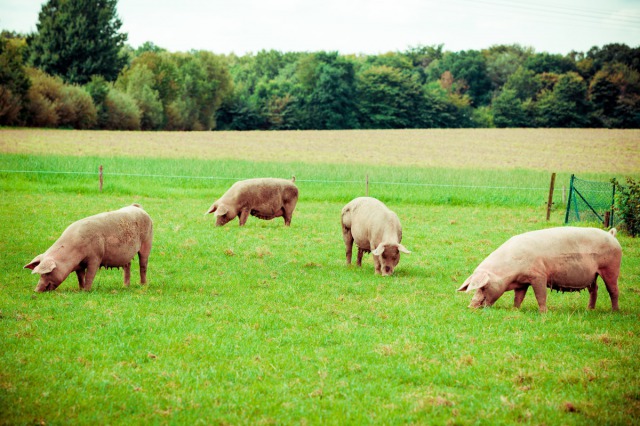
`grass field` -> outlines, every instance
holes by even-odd
[[[491,309],[468,310],[471,295],[455,291],[484,257],[513,234],[562,224],[564,216],[558,193],[550,222],[545,221],[545,204],[551,171],[558,172],[557,188],[574,172],[595,179],[640,175],[639,133],[584,131],[471,132],[414,132],[130,133],[19,130],[1,129],[0,138],[0,227],[0,424],[484,424],[636,424],[640,415],[640,289],[640,242],[619,233],[624,255],[620,281],[620,312],[613,313],[603,285],[595,311],[587,311],[588,293],[550,293],[548,314],[540,315],[531,291],[519,311],[511,307],[513,294],[508,292]],[[118,208],[133,202],[141,203],[154,220],[155,234],[146,287],[139,286],[136,266],[129,289],[122,286],[122,270],[99,270],[91,292],[80,292],[73,275],[53,293],[33,294],[37,278],[21,267],[48,248],[71,221],[99,212]],[[366,256],[362,268],[346,267],[339,218],[341,206],[365,191],[364,176],[370,176],[370,192],[398,213],[404,227],[403,244],[413,252],[403,256],[393,277],[374,276],[371,256]],[[289,229],[280,220],[266,221],[251,218],[243,229],[234,222],[218,229],[204,212],[235,178],[296,175],[301,196]],[[349,161],[352,146],[369,146],[368,158]],[[441,146],[428,160],[421,142],[437,138]],[[554,150],[525,148],[528,136],[531,143],[554,139]],[[441,153],[464,140],[471,141],[460,157]],[[105,191],[98,193],[96,171],[99,164],[105,165]],[[383,155],[389,140],[397,139],[403,154]],[[67,171],[72,173],[14,173],[5,170]],[[580,151],[569,163],[559,158]]]

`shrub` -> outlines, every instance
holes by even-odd
[[[633,237],[640,235],[640,182],[636,182],[631,178],[627,176],[627,185],[623,186],[614,178],[611,182],[615,185],[616,191],[616,210],[621,212],[626,231]]]
[[[134,99],[119,90],[112,88],[107,95],[104,104],[105,116],[102,125],[104,129],[115,130],[139,130],[141,123],[141,113]]]
[[[27,71],[31,81],[31,86],[27,94],[28,101],[26,106],[28,118],[27,121],[29,125],[36,127],[56,127],[59,122],[59,118],[57,110],[57,104],[60,97],[63,84],[61,78],[53,77],[40,70],[31,68]]]
[[[97,112],[90,94],[82,88],[74,85],[67,85],[58,77],[51,76],[40,70],[30,68],[29,73],[31,84],[27,96],[29,101],[27,105],[28,117],[28,124],[38,127],[51,127],[62,126],[80,129],[86,129],[94,127],[97,122]]]
[[[90,94],[85,90],[77,86],[65,85],[60,92],[61,97],[57,106],[57,111],[59,119],[59,125],[72,127],[76,129],[89,129],[95,127],[97,123],[97,111]]]
[[[0,125],[15,125],[19,123],[19,117],[22,106],[22,99],[14,94],[11,89],[7,86],[0,84]]]

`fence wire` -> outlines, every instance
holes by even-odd
[[[413,186],[429,187],[452,188],[481,189],[518,190],[541,191],[548,191],[549,187],[496,186],[476,185],[445,184],[416,182],[400,182],[380,181],[370,180],[369,184],[384,185]],[[104,177],[112,176],[117,177],[136,177],[153,178],[176,179],[218,180],[236,181],[241,180],[248,179],[248,177],[231,177],[209,176],[173,175],[143,174],[134,173],[103,172]],[[84,175],[89,176],[99,176],[99,172],[59,171],[33,170],[20,170],[0,169],[0,173],[45,174]],[[300,179],[296,178],[296,183],[300,182],[309,183],[343,183],[360,184],[365,180],[330,180],[308,179]]]

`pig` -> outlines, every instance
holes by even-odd
[[[519,308],[529,287],[532,287],[541,312],[546,312],[547,288],[559,291],[578,291],[588,289],[590,296],[588,308],[594,310],[597,297],[597,276],[602,278],[609,294],[614,312],[618,309],[618,282],[622,253],[621,246],[615,237],[616,233],[615,227],[608,232],[595,228],[567,227],[557,227],[541,230],[528,232],[512,237],[487,257],[464,282],[458,291],[476,291],[469,307],[474,308],[491,305],[506,291],[513,290],[515,294],[514,307]]]
[[[273,178],[256,178],[236,182],[217,200],[211,206],[205,214],[213,213],[216,218],[216,226],[222,226],[239,216],[239,226],[244,226],[250,214],[262,220],[269,220],[279,217],[283,217],[285,226],[290,226],[293,214],[298,198],[298,189],[292,180]]]
[[[379,200],[371,197],[357,197],[342,208],[341,218],[343,238],[346,248],[346,262],[350,266],[352,258],[352,251],[354,240],[358,248],[357,265],[361,266],[363,253],[370,252],[374,255],[375,274],[380,274],[384,276],[392,275],[400,259],[400,253],[411,253],[401,244],[402,236],[402,229],[398,216]]]
[[[150,217],[137,203],[117,210],[98,214],[77,221],[68,226],[55,243],[45,252],[37,256],[23,268],[31,269],[33,273],[41,274],[35,292],[54,291],[72,272],[76,272],[80,289],[90,291],[97,271],[100,267],[124,267],[124,285],[129,287],[131,261],[137,252],[139,259],[141,284],[145,284],[148,261],[152,245],[153,233],[153,225]]]

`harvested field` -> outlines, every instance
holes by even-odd
[[[524,169],[579,173],[636,173],[640,167],[640,130],[576,129],[458,129],[338,131],[224,132],[122,132],[24,129],[1,129],[0,134],[0,153],[60,155],[219,159],[242,159],[247,161],[278,162],[298,161],[312,163],[347,164],[485,169]]]

